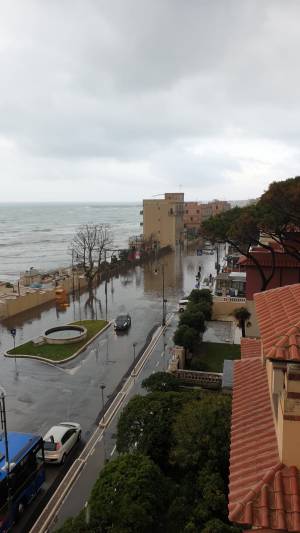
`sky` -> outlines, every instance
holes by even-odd
[[[298,175],[300,166],[300,99],[299,94],[300,0],[65,0],[0,0],[0,201],[134,201],[168,192],[184,191],[186,200],[206,201],[215,198],[231,200],[259,197],[272,181]]]

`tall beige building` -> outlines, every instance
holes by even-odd
[[[184,205],[184,193],[165,193],[164,198],[162,199],[147,199],[143,201],[143,232],[144,240],[147,241],[157,242],[160,247],[169,246],[175,248],[178,244],[183,243],[184,235],[184,225],[183,221]]]

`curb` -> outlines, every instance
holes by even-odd
[[[22,358],[27,359],[36,360],[53,365],[58,365],[63,364],[72,360],[78,356],[82,352],[101,334],[106,330],[112,325],[113,321],[109,321],[105,326],[90,339],[78,350],[74,354],[67,358],[61,361],[56,361],[38,356],[34,356],[25,354],[9,354],[8,352],[4,352],[4,356],[10,358]],[[34,339],[30,339],[28,342],[32,341]]]

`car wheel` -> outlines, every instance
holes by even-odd
[[[81,431],[79,431],[77,438],[77,442],[79,442],[81,439]]]
[[[66,459],[66,454],[63,454],[62,458],[61,459],[60,464],[63,465],[65,463]]]

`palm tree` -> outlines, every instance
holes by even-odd
[[[247,320],[251,317],[251,314],[246,307],[242,307],[234,310],[233,313],[234,316],[238,322],[238,326],[242,329],[242,336],[245,337],[245,324]]]

